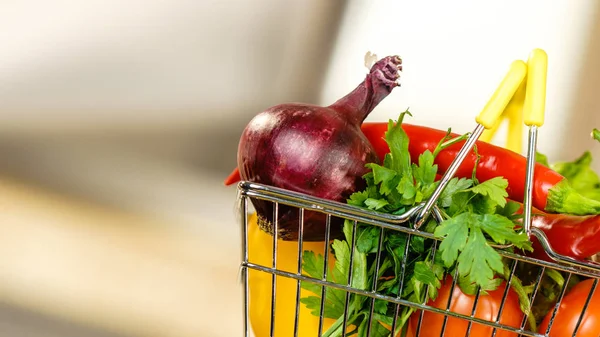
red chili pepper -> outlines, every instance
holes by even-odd
[[[539,228],[545,233],[552,248],[556,252],[560,254],[578,259],[584,259],[600,253],[600,246],[597,241],[600,236],[600,216],[596,215],[579,216],[575,215],[557,214],[549,214],[541,212],[538,214],[534,214],[532,218],[532,226]],[[551,261],[536,238],[532,238],[534,251],[527,254],[540,259]]]
[[[600,214],[600,202],[584,197],[572,188],[564,177],[555,171],[536,162],[533,184],[532,201],[534,207],[553,213],[563,213],[581,215]],[[483,141],[476,141],[477,151],[480,157],[476,172],[476,178],[482,182],[498,176],[504,177],[508,182],[507,191],[511,199],[523,202],[526,172],[526,157],[515,152]],[[428,127],[403,123],[402,126],[409,138],[409,151],[413,162],[417,162],[418,156],[426,150],[434,151],[438,144],[448,133],[444,131]],[[380,158],[390,151],[383,137],[388,128],[387,123],[375,123],[371,122],[362,124],[362,130],[374,147]],[[447,170],[465,142],[461,141],[439,152],[435,159],[439,172],[443,173]],[[457,177],[471,177],[478,155],[472,150],[467,156],[456,173]],[[460,135],[452,133],[450,137],[457,137]]]
[[[240,173],[238,168],[235,168],[232,173],[228,176],[224,182],[225,185],[228,186],[240,181],[241,179]]]
[[[572,188],[564,177],[550,168],[536,163],[533,183],[532,202],[534,207],[552,213],[562,213],[578,215],[600,214],[600,202],[584,197]],[[479,160],[476,171],[476,178],[480,181],[485,181],[498,176],[504,177],[508,182],[507,191],[510,199],[523,202],[526,171],[526,157],[504,148],[478,140],[476,144]],[[449,134],[445,131],[418,125],[403,123],[402,126],[409,138],[409,151],[413,162],[417,162],[418,156],[426,150],[434,151],[441,140]],[[384,137],[388,127],[388,122],[364,122],[361,127],[362,131],[374,147],[378,155],[382,160],[389,149]],[[446,148],[438,153],[435,160],[439,171],[442,175],[448,168],[465,142],[461,141]],[[477,154],[473,151],[467,155],[454,176],[470,178],[477,159]],[[224,183],[229,185],[239,181],[239,175],[234,171]],[[458,137],[458,134],[450,133],[449,137]]]
[[[584,215],[586,216],[547,213],[533,207],[532,212],[532,226],[540,229],[545,233],[552,248],[556,253],[577,259],[585,259],[600,253],[600,246],[597,241],[600,236],[600,215]],[[553,261],[546,253],[536,237],[531,236],[534,252],[524,252],[529,256],[548,261]],[[522,214],[522,203],[520,208],[515,214]]]

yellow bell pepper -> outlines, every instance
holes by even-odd
[[[270,335],[271,312],[272,274],[249,268],[248,272],[249,284],[249,317],[252,331],[256,337],[266,337]],[[274,337],[285,337],[294,336],[294,327],[296,316],[296,302],[297,280],[285,277],[276,276],[276,295]],[[255,214],[250,214],[248,218],[248,254],[249,262],[268,267],[272,266],[273,237],[260,229],[257,224]],[[279,240],[277,246],[277,269],[293,273],[297,273],[298,255],[298,241],[287,241]],[[318,337],[319,317],[312,315],[310,310],[301,302],[299,308],[298,337]],[[312,251],[316,254],[324,255],[325,246],[323,242],[303,242],[303,250]],[[323,322],[323,332],[327,330],[336,320],[325,318]],[[335,266],[335,256],[329,251],[328,265],[330,270]],[[301,288],[301,298],[315,294]]]
[[[271,274],[249,268],[249,316],[252,329],[256,337],[265,337],[270,335],[272,279]],[[296,302],[297,280],[291,278],[276,276],[276,285],[275,324],[274,336],[279,337],[293,336],[296,314],[295,310]],[[248,246],[249,262],[269,267],[272,266],[273,237],[258,228],[255,214],[250,214],[248,221]],[[279,240],[277,246],[277,269],[293,273],[297,273],[298,255],[298,241],[287,241]],[[298,336],[303,337],[318,336],[319,317],[312,315],[310,310],[304,304],[300,303],[299,311]],[[325,248],[324,242],[303,242],[303,250],[308,250],[323,255]],[[323,331],[327,330],[336,320],[332,319],[323,319]],[[329,265],[331,269],[335,262],[334,255],[329,253]],[[301,298],[314,294],[301,288]]]

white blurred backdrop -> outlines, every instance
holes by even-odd
[[[600,147],[589,139],[590,128],[600,126],[598,89],[600,76],[600,2],[594,0],[466,1],[384,1],[170,0],[0,1],[0,233],[0,333],[30,328],[29,334],[95,336],[103,333],[126,336],[239,336],[242,318],[238,280],[239,238],[234,212],[235,188],[221,185],[235,164],[238,136],[251,117],[267,107],[289,101],[329,104],[353,89],[367,73],[362,60],[368,50],[380,56],[399,54],[405,62],[401,85],[367,119],[388,120],[409,106],[415,116],[408,121],[461,132],[472,130],[475,118],[515,58],[525,59],[532,48],[545,48],[549,56],[547,116],[539,137],[539,147],[552,161],[573,159],[588,148],[599,159]],[[600,170],[600,159],[593,163]]]

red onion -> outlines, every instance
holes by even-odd
[[[360,126],[372,110],[397,86],[402,62],[398,56],[388,56],[376,62],[363,82],[351,92],[328,107],[297,103],[276,105],[256,115],[244,129],[239,143],[237,160],[242,180],[260,183],[327,199],[344,202],[353,192],[366,188],[363,175],[368,172],[365,164],[379,161],[377,154],[362,132]],[[278,212],[278,237],[284,240],[298,240],[299,209],[279,204]],[[325,214],[306,210],[304,214],[304,241],[322,241],[325,235]],[[251,199],[257,214],[259,228],[273,235],[273,203],[256,199]],[[331,217],[332,238],[340,233],[342,219]]]

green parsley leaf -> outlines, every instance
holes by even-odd
[[[402,199],[403,204],[407,205],[411,205],[414,203],[414,199],[416,195],[416,189],[412,180],[412,177],[407,176],[403,176],[397,186],[396,190],[402,194]]]
[[[402,261],[407,243],[407,235],[402,233],[393,232],[389,231],[386,236],[385,242],[385,246],[386,250],[392,257],[394,261],[394,271],[395,275],[401,275]],[[394,278],[393,282],[398,282],[398,280]]]
[[[387,324],[388,326],[392,326],[392,317],[387,315],[379,314],[373,314],[373,320],[371,331],[371,336],[376,337],[390,337],[390,330],[382,325],[381,323]],[[365,335],[360,337],[367,337],[366,333]]]
[[[320,297],[314,296],[308,296],[300,299],[300,302],[306,306],[310,310],[312,315],[316,316],[320,316],[320,304],[321,300]],[[334,319],[339,317],[339,314],[344,315],[344,308],[342,307],[340,311],[336,304],[331,302],[330,297],[326,295],[326,304],[324,310],[324,317]],[[306,289],[304,286],[310,282],[302,282],[302,287]],[[326,292],[329,290],[327,288]]]
[[[469,237],[465,246],[457,260],[458,271],[460,275],[464,275],[469,277],[469,281],[481,285],[487,285],[494,276],[494,272],[503,273],[503,263],[501,257],[493,248],[488,245],[481,229],[477,226],[473,226],[470,231]]]
[[[387,313],[388,306],[389,302],[382,300],[376,299],[374,303],[374,312],[378,313],[383,315]]]
[[[407,114],[412,116],[408,110],[406,110],[400,114],[397,122],[395,123],[391,120],[389,120],[388,127],[388,131],[386,131],[385,136],[386,141],[390,150],[391,159],[391,168],[403,176],[408,177],[412,179],[411,162],[410,154],[408,150],[409,139],[401,125],[404,117]]]
[[[393,279],[389,279],[382,282],[378,282],[377,289],[377,291],[381,293],[387,290],[387,291],[392,294],[396,294],[398,293],[393,291],[397,289],[396,285],[398,284],[398,280],[395,278],[391,278]]]
[[[337,318],[344,314],[345,302],[345,292],[331,287],[326,287],[325,306],[324,316],[330,318]],[[315,255],[315,253],[311,251],[303,251],[303,269],[304,273],[313,278],[321,279],[323,274],[324,266],[324,257],[321,255]],[[310,296],[299,299],[301,302],[306,305],[313,315],[319,316],[320,312],[320,296],[322,287],[314,283],[307,281],[302,281],[301,286],[302,288],[311,292],[319,296]],[[327,279],[330,282],[334,282],[333,278],[329,273]]]
[[[405,282],[403,291],[402,296],[410,301],[418,303],[419,302],[421,302],[421,295],[422,291],[421,286],[422,285],[420,281],[411,275],[407,282]]]
[[[348,280],[350,265],[350,248],[347,241],[335,240],[332,244],[335,254],[336,260],[333,272],[334,276],[334,281],[337,283],[346,285]],[[352,287],[363,290],[367,289],[368,285],[367,264],[366,255],[355,249],[353,256],[353,268],[351,284]]]
[[[546,275],[550,279],[556,284],[558,288],[562,288],[564,284],[565,280],[563,276],[557,270],[553,269],[545,269],[545,277]]]
[[[441,287],[441,283],[440,270],[441,266],[437,265],[433,265],[425,261],[419,261],[415,263],[413,273],[413,278],[421,283],[425,285],[429,285],[429,295],[434,298],[437,296],[437,290]],[[441,273],[443,276],[443,269],[441,269]],[[418,291],[417,290],[417,295],[420,295]]]
[[[366,199],[368,199],[369,195],[368,189],[363,191],[355,192],[354,193],[350,195],[349,199],[347,199],[347,203],[351,205],[362,207],[363,206]]]
[[[383,165],[384,167],[389,168],[393,170],[394,168],[393,160],[392,157],[391,153],[386,153],[384,156]],[[394,172],[396,172],[395,170]]]
[[[522,218],[522,214],[517,214],[517,211],[521,208],[521,204],[517,202],[511,200],[510,199],[504,207],[500,207],[498,206],[495,213],[501,216],[503,216],[513,221]]]
[[[393,189],[397,184],[399,180],[395,179],[397,175],[396,171],[383,166],[378,165],[373,163],[370,163],[366,166],[372,169],[375,184],[380,184],[379,192],[384,196],[390,194]]]
[[[552,164],[551,168],[565,177],[568,181],[572,188],[584,196],[591,199],[600,200],[600,178],[591,166],[592,162],[592,156],[589,151],[585,151],[580,157],[571,162],[560,162]]]
[[[439,181],[437,181],[430,185],[426,186],[422,186],[420,190],[417,193],[417,197],[415,198],[415,202],[418,203],[422,201],[431,197],[434,191],[438,186],[439,185]]]
[[[396,214],[400,214],[405,212],[407,207],[408,207],[412,206],[409,204],[407,205],[404,199],[402,194],[395,188],[394,188],[389,195],[386,196],[386,200],[387,199],[391,205],[385,209],[391,212],[389,213]],[[398,177],[397,178],[399,183],[400,178]]]
[[[547,156],[539,152],[536,152],[535,157],[535,161],[540,164],[546,167],[550,167]]]
[[[582,169],[591,165],[592,161],[592,157],[590,151],[585,151],[582,155],[571,162],[559,162],[552,165],[552,168],[562,175],[567,179],[571,179],[581,172]]]
[[[517,234],[513,231],[514,223],[507,218],[494,214],[485,214],[478,217],[479,222],[479,226],[496,242],[502,244],[506,244],[507,238],[511,236],[511,234]]]
[[[352,220],[346,219],[344,222],[344,224],[342,229],[345,239],[348,243],[353,241],[352,236],[354,229],[354,223]],[[346,252],[340,251],[341,254],[345,253]],[[357,224],[357,229],[358,227],[358,222]]]
[[[367,198],[364,202],[365,205],[370,209],[375,210],[379,210],[389,204],[387,200],[383,199],[381,199]]]
[[[430,268],[425,261],[419,261],[417,262],[416,262],[414,267],[413,276],[415,278],[419,281],[425,284],[434,284],[437,280],[436,276],[432,270]]]
[[[458,257],[459,251],[463,250],[467,242],[469,231],[469,226],[468,224],[471,220],[471,213],[462,213],[462,214],[444,221],[435,229],[434,234],[437,238],[444,238],[439,246],[439,250],[442,260],[447,268],[453,265],[456,261]]]
[[[487,291],[492,291],[496,289],[502,283],[503,279],[498,277],[489,280],[489,282],[485,284],[480,286],[470,281],[468,275],[460,275],[458,280],[458,284],[462,292],[468,295],[476,295],[477,289],[480,289],[480,295],[486,295]]]
[[[454,194],[451,198],[452,202],[446,211],[449,216],[453,217],[465,212],[473,208],[470,202],[472,200],[473,194],[467,191],[461,191]]]
[[[418,186],[428,186],[434,183],[438,167],[437,165],[434,165],[434,157],[432,153],[428,150],[427,150],[421,154],[418,159],[419,165],[413,165],[413,171],[414,177],[417,182]]]
[[[468,208],[471,212],[478,214],[494,214],[499,206],[498,206],[496,202],[490,198],[481,194],[472,194],[471,192]]]
[[[484,215],[479,215],[478,220],[479,225],[483,231],[491,237],[496,243],[503,244],[508,242],[512,243],[517,247],[523,249],[531,249],[531,243],[526,233],[518,233],[514,231],[515,224],[509,219],[503,216],[496,214],[486,214]]]
[[[359,252],[364,253],[373,253],[377,252],[380,234],[380,228],[375,226],[368,226],[368,225],[363,228],[357,232],[359,232],[356,242],[356,246]]]
[[[319,254],[318,256],[312,251],[304,251],[302,265],[304,273],[311,277],[319,279],[322,279],[324,260],[323,256]],[[320,292],[321,287],[315,283],[309,282],[304,282],[302,285],[303,288],[317,294]]]
[[[499,206],[503,207],[506,203],[506,197],[508,197],[508,194],[506,190],[508,186],[508,181],[501,177],[494,177],[470,188],[469,191],[472,191],[474,193],[483,195],[488,197]]]
[[[445,271],[443,264],[439,263],[434,259],[434,261],[431,267],[432,272],[433,272],[437,279],[433,285],[429,287],[429,298],[435,300],[437,297],[439,288],[441,287],[441,280],[443,279]]]
[[[339,284],[347,284],[349,272],[350,253],[349,249],[348,242],[339,240],[333,240],[332,246],[336,259],[335,264],[333,270],[333,281]]]
[[[420,254],[424,254],[425,252],[425,238],[421,236],[412,236],[410,242],[410,248],[416,253]]]
[[[453,177],[455,178],[450,179],[450,180],[441,194],[438,202],[440,206],[446,208],[450,206],[453,201],[453,197],[457,192],[464,191],[470,187],[471,187],[473,183],[471,179]]]

